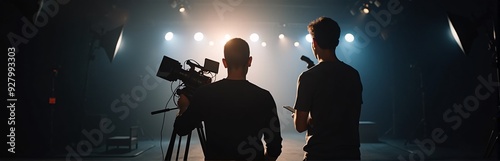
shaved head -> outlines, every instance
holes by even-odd
[[[227,68],[231,69],[242,68],[248,67],[248,62],[250,55],[250,51],[248,43],[244,40],[240,38],[233,38],[226,43],[224,47],[224,57],[226,61],[227,65]]]

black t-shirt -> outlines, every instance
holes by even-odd
[[[306,140],[306,144],[303,149],[308,153],[316,155],[335,155],[335,152],[345,151],[347,149],[352,149],[359,152],[359,122],[362,100],[362,86],[359,74],[354,68],[342,62],[322,62],[299,75],[297,96],[294,108],[300,111],[305,111],[310,112],[313,126],[308,129]]]
[[[180,116],[175,121],[174,127],[178,134],[184,135],[190,132],[203,121],[206,133],[206,143],[205,160],[262,160],[264,156],[264,147],[261,140],[263,136],[266,142],[267,152],[269,156],[278,157],[281,152],[281,144],[282,140],[279,121],[276,111],[276,105],[274,100],[269,91],[263,89],[245,80],[232,80],[225,79],[200,87],[194,95],[187,110]]]

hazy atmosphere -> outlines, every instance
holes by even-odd
[[[4,51],[15,47],[15,96],[7,95],[7,107],[1,112],[4,119],[2,131],[4,138],[3,158],[50,158],[54,156],[65,157],[72,152],[67,149],[73,149],[82,156],[82,149],[78,150],[82,143],[91,143],[94,149],[104,145],[103,141],[96,140],[97,132],[106,137],[128,133],[130,126],[138,126],[139,141],[151,141],[159,150],[160,140],[169,142],[177,110],[151,115],[153,111],[176,107],[175,90],[183,81],[169,81],[156,75],[164,56],[178,60],[185,71],[190,68],[185,62],[191,58],[203,66],[206,58],[219,62],[218,73],[205,74],[215,81],[224,79],[228,74],[222,63],[224,43],[231,38],[238,37],[248,41],[253,62],[248,72],[247,80],[269,91],[275,99],[284,140],[288,136],[299,136],[295,140],[302,141],[304,133],[298,133],[294,128],[291,113],[281,106],[293,106],[295,100],[298,76],[307,69],[307,63],[301,60],[300,56],[306,56],[317,62],[311,50],[311,44],[307,39],[307,24],[320,16],[327,16],[337,21],[341,29],[340,43],[336,50],[337,58],[358,70],[363,84],[363,102],[360,120],[375,123],[372,131],[379,140],[392,139],[402,142],[428,139],[441,132],[446,139],[439,141],[434,140],[433,145],[450,151],[434,159],[498,159],[496,147],[492,158],[481,158],[492,130],[498,128],[492,120],[498,110],[497,66],[494,61],[496,51],[490,50],[493,30],[493,23],[497,20],[497,0],[465,1],[435,0],[165,0],[44,0],[39,10],[37,0],[1,1],[3,23],[2,28]],[[463,16],[475,22],[475,35],[464,53],[453,37],[448,15]],[[105,35],[118,28],[122,35],[111,36],[112,45],[106,45]],[[15,127],[15,153],[9,152],[12,131],[9,127]],[[477,149],[478,153],[462,157],[457,154],[470,149]],[[370,13],[361,13],[365,3],[370,5]],[[15,115],[9,107],[15,98]],[[118,36],[121,44],[113,56]],[[9,124],[9,117],[15,117],[15,125]],[[346,40],[346,34],[352,34],[354,40]],[[425,157],[438,156],[424,151]],[[407,161],[410,153],[401,152]],[[154,155],[163,156],[160,151],[156,150]],[[194,35],[198,32],[203,33],[202,37]]]

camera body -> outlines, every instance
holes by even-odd
[[[217,74],[218,72],[219,63],[215,61],[206,58],[204,66],[201,66],[192,62],[188,60],[186,64],[190,66],[189,70],[183,70],[180,62],[169,57],[164,56],[161,63],[157,73],[157,76],[171,82],[179,80],[183,82],[184,86],[183,88],[179,88],[176,92],[177,95],[183,94],[190,98],[191,98],[197,88],[203,85],[208,84],[212,81],[210,77],[204,75],[204,73],[209,72]],[[198,70],[195,69],[198,68]]]

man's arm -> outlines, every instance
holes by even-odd
[[[272,161],[276,160],[281,153],[282,143],[282,139],[283,141],[280,131],[281,131],[279,118],[278,118],[276,105],[275,102],[270,93],[269,94],[269,98],[270,98],[269,102],[270,110],[268,114],[265,114],[268,116],[266,120],[266,124],[267,124],[266,128],[270,130],[272,134],[264,133],[264,140],[266,144],[265,160],[272,160]]]
[[[309,112],[307,111],[305,111],[295,110],[294,118],[294,122],[295,128],[299,133],[301,133],[307,130],[309,125],[310,124],[312,120],[309,116]]]
[[[309,117],[312,104],[314,92],[315,88],[314,87],[315,83],[311,76],[304,73],[302,73],[299,77],[297,84],[297,92],[295,104],[294,106],[295,110],[293,118],[294,120],[294,126],[296,130],[300,133],[301,133],[307,130],[310,125],[312,124],[312,120],[310,116]]]

